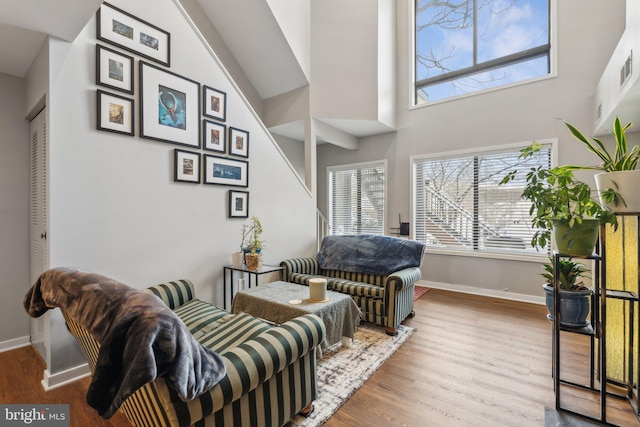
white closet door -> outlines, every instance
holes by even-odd
[[[46,109],[43,109],[30,123],[31,164],[30,231],[30,265],[31,269],[30,278],[32,284],[36,281],[40,274],[49,268],[48,221],[48,146],[46,123]],[[44,359],[47,360],[46,354],[45,329],[47,315],[31,320],[31,341]]]

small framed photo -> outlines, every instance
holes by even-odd
[[[229,127],[229,154],[232,155],[248,158],[249,156],[249,132],[247,131],[232,127]]]
[[[139,62],[140,121],[140,137],[181,145],[200,148],[200,106],[199,102],[200,90],[200,83],[142,61]]]
[[[108,87],[112,89],[119,90],[130,94],[134,93],[133,77],[134,71],[134,58],[130,56],[123,54],[104,46],[96,44],[96,84]]]
[[[226,127],[225,125],[204,119],[203,122],[203,149],[226,154]]]
[[[179,182],[186,182],[200,184],[200,173],[201,157],[199,153],[176,149],[174,151],[174,181]]]
[[[204,184],[210,184],[225,185],[243,187],[248,187],[248,162],[246,161],[214,156],[205,154],[204,167]]]
[[[101,90],[97,90],[97,129],[100,130],[134,136],[134,100],[118,95],[106,92]]]
[[[208,117],[224,122],[226,119],[226,93],[205,85],[203,87],[203,114]]]
[[[170,67],[170,34],[163,30],[105,2],[101,6],[97,13],[97,39],[114,45],[166,66]]]
[[[248,218],[249,200],[249,192],[241,191],[229,190],[229,205],[228,218]]]

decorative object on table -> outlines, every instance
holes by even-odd
[[[118,95],[102,91],[97,89],[97,129],[100,130],[134,136],[134,100]]]
[[[226,154],[226,126],[209,120],[203,119],[203,147],[205,150],[214,151],[219,153]]]
[[[566,167],[574,169],[590,169],[603,171],[595,175],[596,184],[601,203],[616,213],[640,213],[640,171],[637,167],[640,156],[640,145],[636,145],[629,149],[625,133],[632,125],[631,121],[622,127],[619,117],[615,117],[613,128],[613,135],[615,139],[615,153],[611,155],[601,140],[595,137],[590,140],[581,132],[568,122],[564,122],[574,137],[585,145],[589,151],[593,153],[601,160],[601,164],[597,166],[589,166],[571,165]]]
[[[616,216],[608,209],[601,206],[598,201],[592,198],[591,189],[587,184],[574,178],[571,167],[555,167],[550,169],[542,166],[538,166],[530,169],[526,176],[526,183],[521,196],[524,200],[531,202],[530,212],[532,216],[531,223],[533,227],[538,229],[531,240],[531,246],[545,248],[551,239],[552,231],[559,252],[566,255],[579,256],[588,256],[592,254],[596,243],[600,224],[609,224],[617,226]],[[520,158],[525,159],[533,155],[542,148],[534,141],[530,146],[521,150]],[[514,179],[519,170],[509,172],[499,184],[504,186]]]
[[[116,51],[104,46],[96,44],[96,84],[131,94],[135,93],[133,84],[134,76],[134,58]]]
[[[229,206],[228,215],[229,218],[248,218],[249,204],[249,192],[245,191],[229,190],[229,193],[228,208]]]
[[[232,127],[229,127],[229,154],[232,155],[248,158],[249,156],[249,132],[247,131]]]
[[[241,268],[246,262],[246,255],[251,252],[260,252],[262,248],[262,241],[259,239],[262,232],[262,227],[258,217],[252,217],[250,224],[243,224],[241,231],[241,238],[240,251],[232,253],[232,261],[234,268]],[[248,203],[248,192],[241,192],[229,191],[230,215],[231,218],[231,204],[234,199],[233,193],[246,193]],[[247,264],[247,268],[251,270],[257,270],[257,268],[250,268]],[[246,205],[247,213],[248,211],[248,205]],[[256,267],[253,263],[251,267]]]
[[[584,285],[579,279],[589,277],[590,270],[581,263],[569,258],[560,258],[558,261],[558,279],[560,300],[558,308],[560,316],[560,325],[572,328],[580,328],[589,325],[587,318],[590,311],[592,290]],[[545,272],[540,274],[546,281],[543,285],[545,292],[545,300],[548,312],[548,316],[549,320],[554,321],[554,285],[555,277],[554,258],[552,255],[549,262],[543,265]]]
[[[205,154],[205,163],[204,167],[205,175],[204,184],[212,184],[233,186],[242,187],[248,187],[248,162],[246,161],[214,156]]]
[[[264,247],[264,241],[261,237],[263,230],[260,220],[256,217],[252,215],[249,224],[244,224],[242,228],[242,241],[241,245],[245,255],[245,264],[248,270],[255,271],[260,269],[262,264],[262,251]]]
[[[170,66],[170,34],[156,26],[142,20],[133,15],[105,2],[101,6],[97,13],[97,38],[166,66]]]
[[[308,283],[309,289],[309,302],[324,302],[328,301],[327,294],[327,280],[323,278],[311,278]]]
[[[244,263],[244,252],[240,251],[241,252],[234,252],[230,255],[232,255],[232,264],[234,268],[242,268],[242,267]]]
[[[200,86],[198,82],[159,68],[153,65],[140,61],[139,67],[141,115],[140,120],[140,137],[198,148],[200,147],[200,106],[199,102]]]
[[[200,169],[201,157],[199,153],[176,149],[174,150],[174,181],[179,182],[186,182],[200,184]]]
[[[226,93],[203,84],[203,114],[208,117],[224,122],[226,119]]]

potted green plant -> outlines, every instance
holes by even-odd
[[[530,168],[526,176],[526,184],[522,193],[522,198],[531,202],[530,214],[532,215],[531,225],[538,229],[532,239],[531,244],[535,247],[545,247],[551,238],[552,232],[559,251],[564,254],[575,256],[587,256],[592,254],[596,243],[600,224],[608,223],[617,227],[617,220],[615,215],[608,209],[601,206],[591,195],[591,188],[585,183],[574,178],[571,168],[563,167],[546,168],[542,166]],[[534,141],[530,146],[521,150],[520,158],[525,159],[540,150],[541,146]],[[500,184],[506,184],[515,178],[519,171],[517,169],[508,173],[502,180]]]
[[[560,317],[560,325],[572,328],[579,328],[587,326],[589,322],[587,318],[591,307],[590,298],[592,294],[592,290],[584,285],[579,279],[589,277],[590,270],[582,264],[572,259],[563,258],[559,258],[558,263],[558,267],[559,303],[558,310]],[[554,321],[554,305],[553,307],[554,298],[555,270],[554,257],[550,257],[550,262],[543,264],[544,273],[540,275],[546,280],[542,287],[545,291],[545,299],[549,320]]]
[[[260,221],[257,217],[254,216],[250,218],[250,223],[243,225],[242,234],[242,247],[245,254],[245,263],[248,270],[256,270],[261,267],[262,259],[262,255],[261,253],[264,247],[264,242],[261,238],[263,231],[262,225]]]
[[[615,140],[615,151],[612,155],[601,140],[595,137],[588,138],[573,125],[565,121],[564,122],[574,138],[583,143],[589,151],[597,156],[601,161],[600,165],[592,166],[569,165],[568,168],[575,169],[591,169],[603,171],[595,175],[596,184],[600,198],[602,204],[607,206],[616,213],[640,212],[640,192],[638,188],[640,184],[640,169],[636,169],[640,158],[640,145],[635,145],[631,149],[627,143],[626,132],[632,125],[631,121],[623,126],[619,117],[615,117],[612,134]]]

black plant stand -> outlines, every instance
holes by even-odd
[[[592,420],[607,425],[614,425],[607,421],[607,397],[627,399],[640,420],[640,368],[634,363],[634,359],[640,362],[640,343],[635,342],[637,338],[636,304],[640,304],[640,291],[636,292],[621,290],[607,289],[606,253],[607,248],[605,224],[600,229],[600,240],[597,253],[585,258],[593,260],[595,265],[593,277],[593,293],[591,305],[591,325],[578,329],[561,326],[559,308],[560,295],[558,287],[554,285],[553,330],[553,373],[556,410],[568,413],[588,420]],[[607,300],[618,300],[627,301],[629,308],[628,313],[629,337],[628,348],[625,356],[628,369],[626,380],[622,383],[611,381],[607,376],[606,326],[607,314]],[[560,362],[561,348],[560,332],[577,333],[589,336],[590,342],[589,385],[581,384],[562,379]],[[582,414],[562,407],[560,385],[574,387],[598,394],[600,406],[599,417]],[[636,265],[640,267],[640,213],[617,216],[619,220],[625,216],[637,216],[635,224],[638,244],[636,251],[638,259]],[[561,258],[573,258],[566,254],[554,253],[554,282],[558,283],[559,262]],[[607,385],[613,385],[627,392],[623,394],[607,391]],[[640,275],[636,272],[639,277],[637,289],[640,290]],[[596,339],[598,352],[597,357],[595,353]],[[623,282],[618,287],[627,288]]]
[[[559,310],[560,295],[559,286],[554,286],[553,323],[553,373],[556,410],[566,412],[582,418],[589,419],[607,425],[613,425],[608,423],[606,414],[607,408],[606,402],[607,398],[606,382],[600,381],[600,387],[596,387],[596,380],[606,378],[606,353],[605,349],[606,335],[605,321],[606,317],[606,278],[601,273],[601,262],[603,258],[596,253],[583,259],[592,259],[595,263],[595,269],[593,277],[593,293],[591,301],[591,324],[582,328],[570,328],[561,325],[561,316]],[[560,332],[567,332],[576,333],[589,336],[590,342],[589,385],[582,384],[562,379],[560,359],[561,351]],[[594,417],[579,413],[562,407],[561,402],[561,385],[567,385],[599,394],[600,402],[600,417]],[[554,283],[559,283],[559,263],[561,258],[573,258],[571,256],[558,253],[554,253]],[[598,370],[595,369],[595,341],[596,337],[598,348]]]

